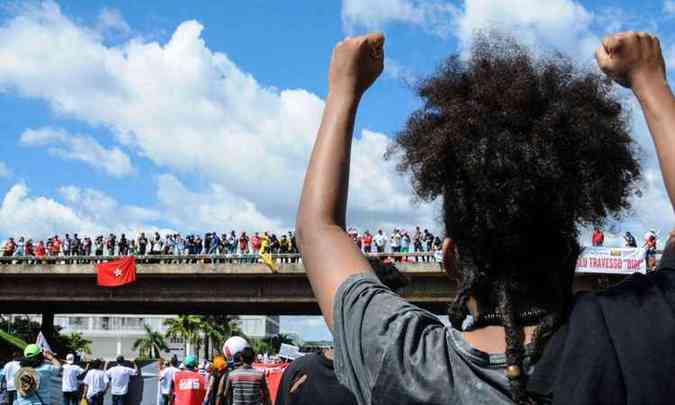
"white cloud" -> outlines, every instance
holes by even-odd
[[[11,171],[7,164],[1,161],[0,162],[0,178],[5,178],[11,176]]]
[[[131,28],[118,10],[105,7],[100,13],[98,18],[97,31],[102,33],[111,32],[109,31],[117,32],[124,35],[127,35],[131,33]]]
[[[453,19],[458,13],[457,7],[448,2],[437,0],[342,0],[342,18],[344,27],[347,32],[352,33],[361,28],[369,30],[382,30],[387,23],[403,23],[416,25],[427,31],[444,38],[448,36],[452,30]]]
[[[395,80],[401,81],[406,84],[410,85],[414,84],[417,80],[417,76],[414,71],[406,66],[402,65],[401,63],[394,59],[386,57],[384,63],[384,74]]]
[[[38,129],[29,129],[23,132],[20,138],[20,143],[25,146],[47,147],[50,154],[64,159],[81,161],[93,167],[100,169],[113,176],[120,177],[131,174],[134,170],[128,155],[117,147],[107,149],[101,145],[92,137],[80,135],[73,135],[64,130],[45,127]]]
[[[24,236],[36,239],[43,239],[55,234],[76,233],[93,237],[100,233],[113,232],[134,235],[140,230],[149,231],[159,229],[148,222],[159,218],[159,213],[138,207],[120,204],[113,198],[99,191],[69,186],[59,189],[59,193],[65,201],[61,202],[54,199],[41,196],[31,196],[29,188],[25,184],[17,183],[5,195],[0,205],[0,235]]]
[[[46,101],[55,112],[97,126],[107,127],[118,141],[170,172],[178,175],[198,173],[200,178],[224,188],[209,191],[227,193],[224,198],[253,204],[250,221],[288,226],[293,223],[303,177],[324,104],[316,95],[301,89],[278,90],[262,86],[249,74],[240,69],[227,55],[210,50],[201,36],[203,27],[196,21],[188,21],[179,25],[167,43],[148,42],[141,38],[133,38],[120,46],[106,46],[95,31],[78,25],[62,14],[56,3],[46,2],[37,7],[22,8],[20,13],[0,27],[0,90],[15,92],[22,96]],[[380,156],[388,138],[365,134],[354,143],[354,173],[367,170],[368,176],[356,174],[352,180],[350,215],[355,219],[366,219],[372,223],[390,222],[418,222],[420,210],[402,203],[410,197],[410,189],[403,179],[395,178],[395,170]],[[219,212],[218,200],[209,200],[215,204],[212,211]],[[390,194],[376,194],[374,190],[386,191]]]
[[[157,178],[158,187],[157,195],[165,216],[180,229],[199,232],[210,231],[222,232],[231,230],[252,232],[261,230],[284,231],[280,220],[271,220],[257,210],[254,204],[230,193],[226,188],[218,184],[211,184],[206,191],[199,193],[188,190],[174,175],[162,175]]]
[[[543,2],[539,0],[514,0],[506,2],[499,0],[466,0],[457,24],[458,28],[457,35],[465,48],[469,46],[473,35],[478,30],[489,31],[494,30],[508,33],[520,41],[531,46],[535,49],[545,47],[560,50],[577,59],[588,60],[592,58],[594,50],[599,42],[598,38],[591,30],[593,14],[576,1],[570,0],[550,0]]]

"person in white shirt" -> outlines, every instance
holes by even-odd
[[[168,361],[160,371],[159,386],[161,396],[161,400],[160,405],[169,405],[171,402],[171,385],[174,379],[175,374],[180,370],[177,367],[178,363],[177,358],[173,357],[170,361]]]
[[[75,359],[74,354],[70,353],[66,357],[66,363],[62,367],[62,381],[63,405],[77,405],[79,398],[79,378],[86,370],[78,365],[74,364]]]
[[[99,359],[93,361],[91,367],[87,373],[83,381],[84,389],[82,399],[86,399],[90,405],[103,405],[104,396],[108,386],[109,380],[104,369],[107,368],[107,364],[102,368],[103,362]]]
[[[378,232],[376,236],[375,234],[374,240],[377,252],[378,253],[384,253],[387,240],[387,236],[384,234],[382,230],[378,230]]]
[[[2,370],[6,383],[6,388],[8,396],[8,401],[11,405],[16,399],[15,376],[20,367],[21,353],[15,352],[13,355],[13,360],[5,364]]]
[[[138,373],[138,367],[134,361],[134,368],[130,368],[123,365],[125,361],[124,356],[118,356],[117,361],[117,365],[107,370],[106,375],[110,382],[112,398],[112,405],[124,405],[128,391],[129,381],[131,376],[136,376]]]

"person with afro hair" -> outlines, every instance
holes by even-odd
[[[536,56],[511,37],[491,33],[476,35],[469,57],[452,56],[416,88],[422,102],[397,135],[386,157],[400,159],[399,170],[411,176],[416,197],[424,202],[441,198],[444,229],[443,266],[450,277],[459,280],[456,299],[449,312],[450,326],[445,326],[436,316],[409,303],[380,282],[345,230],[352,132],[360,99],[384,69],[384,35],[374,34],[345,39],[335,47],[329,69],[329,87],[323,117],[307,171],[296,224],[298,242],[308,276],[325,319],[335,338],[335,364],[337,376],[354,394],[359,404],[572,404],[671,403],[675,390],[671,380],[675,365],[675,270],[633,275],[620,284],[603,291],[572,294],[576,262],[582,250],[577,238],[580,227],[602,225],[608,216],[620,218],[629,207],[632,196],[639,195],[640,168],[626,113],[612,85],[612,80],[633,90],[641,105],[655,143],[671,203],[675,192],[675,101],[666,80],[665,65],[658,39],[646,33],[614,34],[604,39],[595,55],[602,73],[581,69],[562,55]],[[675,269],[675,246],[668,245],[660,267]]]

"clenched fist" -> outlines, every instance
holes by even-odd
[[[665,81],[666,77],[665,63],[662,54],[659,39],[649,34],[642,32],[625,32],[611,35],[604,38],[601,46],[596,52],[596,59],[602,71],[622,86],[635,89],[636,86],[649,81]]]
[[[384,35],[380,33],[372,33],[358,37],[346,38],[337,44],[333,52],[329,73],[329,93],[343,93],[360,96],[369,88],[383,71],[384,53],[383,47],[384,43]]]

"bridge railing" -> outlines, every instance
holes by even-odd
[[[194,263],[202,262],[207,263],[255,264],[263,262],[260,254],[232,254],[216,255],[200,254],[198,255],[151,255],[135,256],[138,263],[163,263],[167,264]],[[46,264],[50,265],[71,264],[86,264],[107,262],[120,259],[124,256],[95,256],[44,256],[40,257],[32,256],[0,256],[0,265],[23,264]],[[390,253],[366,253],[367,256],[398,261],[404,261],[408,263],[425,263],[437,261],[433,252],[420,252],[398,253],[388,252]],[[271,254],[272,259],[278,263],[302,263],[301,254]]]

